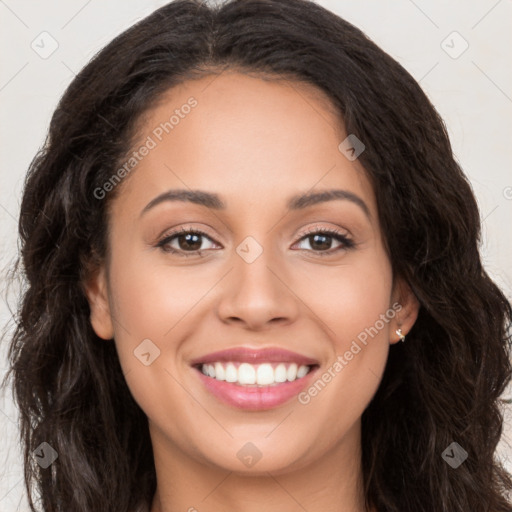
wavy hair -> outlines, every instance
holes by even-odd
[[[394,275],[404,277],[420,302],[419,316],[405,343],[391,346],[381,385],[362,416],[362,451],[365,500],[382,512],[511,512],[512,480],[495,454],[503,426],[502,394],[511,377],[511,304],[483,269],[479,252],[480,230],[479,212],[470,184],[454,158],[444,123],[429,100],[409,73],[354,26],[309,0],[235,0],[216,7],[199,0],[181,0],[168,3],[115,38],[91,60],[70,84],[55,110],[45,143],[31,163],[26,179],[19,218],[20,254],[15,270],[25,283],[9,344],[9,369],[3,384],[12,376],[16,404],[19,409],[25,483],[32,512],[36,510],[31,488],[35,482],[43,512],[130,512],[149,509],[157,484],[147,418],[130,394],[114,346],[96,337],[90,323],[90,311],[82,283],[104,259],[108,248],[108,207],[117,189],[100,201],[93,192],[110,178],[133,146],[141,116],[170,88],[191,78],[233,69],[262,76],[306,82],[324,91],[337,109],[347,131],[362,140],[367,148],[359,157],[376,193],[379,216]],[[45,441],[58,453],[58,459],[45,470],[37,464],[31,453]],[[446,463],[441,454],[454,441],[469,454],[456,470]]]

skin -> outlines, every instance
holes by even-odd
[[[168,91],[162,101],[141,119],[140,142],[192,96],[199,102],[138,164],[121,184],[110,211],[109,258],[87,283],[92,325],[98,335],[116,346],[128,387],[148,418],[158,482],[151,512],[238,510],[248,512],[267,510],[364,512],[361,463],[361,416],[379,386],[391,344],[398,342],[397,327],[407,334],[416,319],[419,304],[406,284],[393,276],[380,229],[374,192],[359,161],[350,161],[337,147],[348,136],[327,96],[311,85],[271,80],[229,71],[187,82]],[[332,380],[305,405],[294,399],[272,410],[246,412],[222,403],[206,390],[189,361],[210,352],[241,346],[253,348],[282,347],[319,360],[319,377],[345,352],[361,332],[370,327],[398,301],[403,308],[377,332]],[[218,194],[227,205],[223,211],[184,201],[164,201],[141,214],[148,203],[168,189],[198,189]],[[181,256],[158,248],[157,243],[178,228],[200,229],[209,235],[198,240],[203,255]],[[323,202],[298,210],[287,209],[286,202],[292,195],[340,188],[358,196],[368,207],[368,216],[359,205],[346,199]],[[308,233],[321,228],[338,230],[356,244],[350,249],[332,237],[319,247]],[[146,367],[133,352],[147,338],[161,351],[158,357]],[[249,264],[235,250],[250,235],[264,251]],[[251,468],[243,465],[236,453],[250,441],[263,455]],[[169,244],[184,254],[189,246],[177,237]]]

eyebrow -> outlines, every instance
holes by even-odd
[[[189,202],[207,207],[207,208],[217,210],[226,210],[226,204],[217,194],[199,190],[194,190],[172,189],[161,194],[153,199],[145,206],[140,215],[141,216],[151,209],[160,204],[167,201],[176,201]],[[288,209],[293,210],[299,210],[317,204],[334,200],[346,200],[355,204],[360,207],[368,218],[371,218],[369,209],[365,202],[358,196],[350,191],[338,189],[325,190],[327,191],[305,193],[293,196],[288,200],[287,205]]]

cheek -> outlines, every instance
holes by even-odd
[[[315,288],[309,283],[306,302],[317,315],[325,333],[324,343],[329,345],[325,350],[331,354],[329,360],[318,376],[319,382],[304,394],[302,404],[309,404],[310,411],[327,421],[338,421],[339,410],[347,411],[345,420],[349,422],[362,413],[376,391],[385,367],[389,350],[390,322],[395,313],[390,304],[392,284],[392,273],[389,261],[383,252],[376,251],[375,253],[362,254],[350,264],[328,269],[322,279],[317,276]]]
[[[217,280],[211,269],[207,272],[195,267],[171,267],[158,263],[151,259],[142,257],[130,259],[126,257],[123,261],[119,261],[116,267],[112,264],[113,271],[111,277],[111,281],[114,292],[114,312],[126,325],[126,330],[130,331],[134,336],[153,337],[160,339],[169,336],[170,332],[180,320],[186,316],[200,301]]]
[[[214,282],[212,277],[200,287],[196,278],[190,279],[190,266],[187,275],[184,269],[168,268],[150,261],[147,256],[136,254],[131,255],[126,253],[113,257],[111,263],[110,282],[112,289],[112,314],[114,318],[115,341],[119,359],[127,384],[134,399],[149,417],[157,417],[162,408],[162,400],[167,403],[178,403],[183,391],[173,376],[176,376],[175,369],[182,338],[186,339],[183,329],[187,323],[188,315]]]
[[[353,272],[344,280],[344,289],[337,302],[336,312],[332,311],[333,319],[336,323],[335,331],[345,346],[348,340],[364,340],[364,334],[371,330],[375,338],[386,337],[388,333],[387,324],[380,321],[381,315],[385,314],[389,307],[390,295],[390,283],[386,274],[373,272],[371,275]],[[379,333],[375,333],[372,328],[377,325]]]
[[[165,370],[173,374],[183,355],[183,347],[187,348],[187,341],[201,323],[201,319],[214,307],[209,301],[210,297],[209,293],[219,281],[219,270],[207,265],[187,266],[170,266],[147,254],[132,254],[118,252],[111,262],[110,282],[112,290],[112,314],[114,318],[115,341],[121,365],[125,374],[129,374],[134,387],[139,374],[144,373],[143,388],[162,389],[165,385],[169,386],[169,375]],[[150,364],[146,367],[141,355],[150,352],[146,359]]]
[[[392,285],[392,274],[389,261],[382,251],[355,254],[341,266],[309,268],[303,273],[306,278],[301,286],[298,279],[295,289],[304,301],[321,320],[326,333],[337,353],[348,350],[350,343],[377,323],[379,334],[374,336],[387,338],[389,321],[382,325],[381,316],[389,311]]]

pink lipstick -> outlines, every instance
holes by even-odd
[[[256,411],[275,408],[285,403],[301,392],[305,387],[309,385],[319,365],[317,360],[284,349],[270,348],[258,350],[240,347],[212,353],[195,359],[191,363],[207,390],[224,403],[237,408]]]

